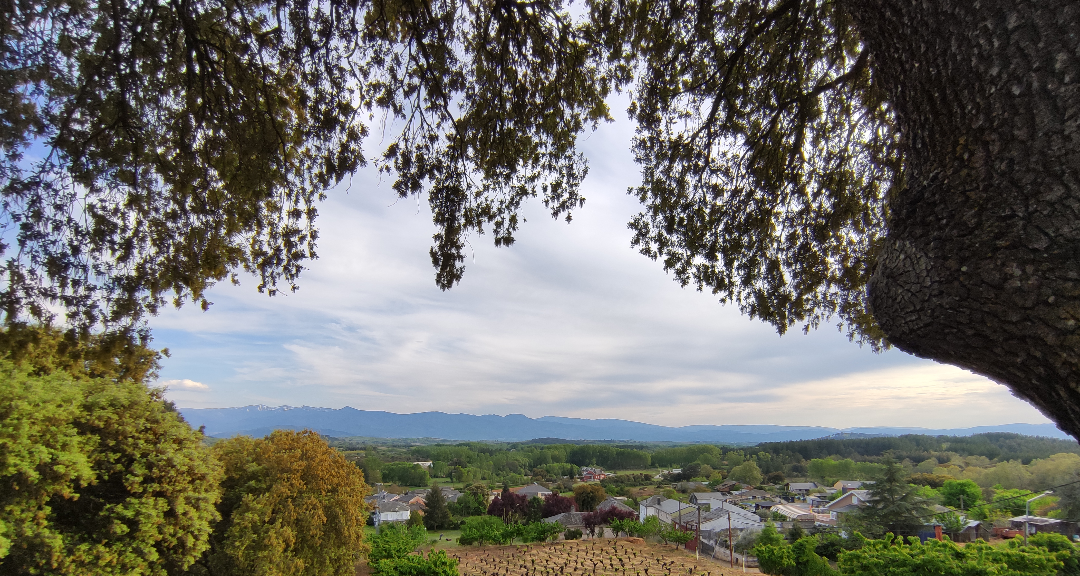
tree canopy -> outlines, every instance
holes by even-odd
[[[207,307],[206,290],[216,282],[252,272],[262,292],[294,289],[306,260],[315,257],[317,203],[328,189],[370,161],[390,176],[398,196],[427,195],[436,228],[430,253],[438,286],[448,289],[462,278],[466,236],[489,231],[496,245],[513,244],[523,201],[540,196],[553,217],[569,218],[581,205],[586,162],[575,146],[581,132],[611,117],[605,99],[615,90],[629,90],[636,135],[631,144],[643,179],[632,191],[644,208],[630,223],[638,250],[662,262],[678,281],[712,293],[782,331],[836,321],[853,339],[954,363],[1007,383],[1073,433],[1080,433],[1080,356],[1075,345],[1079,231],[1071,223],[1080,189],[1080,100],[1075,89],[1080,60],[1074,49],[1080,10],[1072,0],[1010,0],[983,7],[956,0],[717,0],[713,2],[589,0],[573,14],[561,0],[509,2],[346,0],[301,1],[211,0],[164,4],[126,0],[53,3],[25,0],[0,13],[0,207],[5,274],[0,301],[7,322],[49,318],[58,309],[74,329],[132,327],[167,303],[193,300]],[[361,153],[364,140],[374,129],[382,133],[381,148],[370,160]]]
[[[368,507],[364,499],[370,492],[359,469],[315,433],[278,430],[261,439],[238,436],[215,444],[212,451],[224,466],[223,497],[219,507],[222,519],[212,533],[210,550],[190,572],[213,576],[243,573],[288,576],[353,575],[357,561],[365,551],[363,533]]]
[[[140,383],[99,378],[77,379],[63,370],[39,377],[5,359],[0,360],[0,573],[13,575],[36,574],[166,575],[183,572],[207,550],[210,531],[219,516],[215,507],[220,497],[221,467],[201,445],[202,435],[183,422],[156,393]]]

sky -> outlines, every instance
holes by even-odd
[[[367,168],[334,190],[320,207],[318,255],[301,277],[299,292],[271,297],[256,292],[257,279],[244,277],[240,286],[222,284],[209,291],[210,311],[189,305],[151,319],[155,346],[170,349],[158,382],[181,408],[254,405],[341,407],[407,413],[437,411],[458,413],[624,419],[670,426],[741,424],[817,425],[834,427],[899,426],[951,428],[1012,423],[1044,423],[1050,420],[1002,386],[969,372],[893,350],[879,354],[853,343],[835,328],[825,326],[806,335],[797,328],[780,337],[772,326],[744,317],[736,307],[720,305],[716,296],[681,287],[660,265],[631,249],[628,222],[641,208],[625,191],[639,182],[639,170],[628,150],[634,127],[617,111],[617,120],[581,137],[580,146],[591,163],[583,188],[586,203],[569,224],[551,219],[538,199],[525,207],[525,222],[513,247],[495,248],[490,236],[471,236],[464,279],[448,292],[437,288],[428,252],[434,228],[425,199],[397,200],[389,179]],[[379,147],[377,135],[368,142],[371,151]]]

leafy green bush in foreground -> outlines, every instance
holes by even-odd
[[[1031,537],[1026,548],[1017,540],[998,547],[980,541],[961,547],[949,540],[939,541],[931,539],[924,543],[913,537],[906,540],[890,535],[880,540],[866,540],[856,535],[850,546],[821,535],[803,537],[793,544],[787,544],[770,524],[763,530],[753,551],[757,557],[762,573],[776,576],[1080,576],[1080,552],[1066,537],[1055,534],[1041,534]],[[846,548],[838,552],[838,568],[834,569],[816,550]],[[821,545],[830,539],[828,547]]]
[[[371,538],[371,550],[369,554],[369,563],[374,576],[458,576],[458,561],[447,556],[444,551],[431,551],[426,558],[421,554],[412,554],[416,549],[426,541],[427,533],[423,525],[406,527],[398,524],[388,524],[375,536]]]

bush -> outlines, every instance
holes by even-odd
[[[376,576],[459,576],[458,560],[449,558],[443,550],[437,550],[429,553],[427,557],[420,555],[408,555],[400,558],[379,560],[371,564],[372,574]]]
[[[564,533],[564,540],[578,540],[583,537],[583,533],[580,529],[573,528],[567,529]]]
[[[373,563],[382,560],[403,558],[414,551],[427,540],[427,530],[422,526],[406,527],[399,523],[384,523],[376,535],[371,538],[370,551],[368,555],[369,563]]]
[[[459,539],[459,543],[463,545],[470,545],[474,544],[483,545],[488,543],[499,544],[503,543],[505,524],[500,518],[492,516],[476,516],[467,518],[462,528],[462,533]]]
[[[542,542],[555,539],[564,529],[563,525],[557,522],[534,522],[524,526],[522,538],[525,542]]]
[[[924,544],[914,537],[908,538],[906,543],[898,537],[866,541],[861,549],[842,553],[839,558],[839,569],[844,576],[899,576],[931,574],[938,576],[961,576],[999,574],[1041,576],[1052,576],[1063,574],[1064,562],[1057,556],[1068,557],[1075,553],[1068,551],[1053,552],[1042,546],[1021,547],[1016,545],[1000,547],[992,546],[980,540],[961,547],[948,540],[940,541],[930,539]]]
[[[783,542],[766,544],[761,543],[763,539],[759,537],[759,542],[753,551],[758,560],[759,568],[763,573],[775,576],[837,576],[837,571],[832,568],[826,560],[814,552],[819,540],[814,536],[805,537],[790,545]],[[774,542],[771,538],[765,541]]]

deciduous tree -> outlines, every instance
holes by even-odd
[[[606,493],[603,487],[598,484],[579,484],[573,487],[574,499],[578,511],[591,512],[606,498]]]
[[[224,494],[220,508],[223,519],[215,528],[210,552],[200,562],[200,568],[213,576],[230,576],[236,574],[258,574],[268,576],[352,576],[357,562],[365,551],[363,532],[368,507],[363,498],[370,492],[358,468],[315,433],[277,430],[261,440],[240,436],[214,444],[213,451],[225,467]]]
[[[631,146],[642,169],[642,183],[632,190],[644,209],[631,223],[634,245],[684,283],[710,292],[784,331],[837,322],[852,338],[971,369],[1010,386],[1072,434],[1080,434],[1080,347],[1076,346],[1080,231],[1073,223],[1080,192],[1079,57],[1075,50],[1080,10],[1074,0],[1004,0],[987,4],[958,0],[718,0],[714,2],[591,0],[576,20],[559,1],[494,3],[440,1],[417,5],[337,0],[318,3],[214,0],[162,4],[119,0],[53,3],[27,0],[0,12],[3,62],[0,175],[7,274],[0,304],[8,320],[48,317],[57,305],[77,327],[128,325],[172,300],[206,302],[206,288],[245,269],[256,275],[264,292],[294,287],[306,259],[314,257],[316,204],[326,189],[368,161],[360,151],[368,117],[385,112],[388,135],[375,163],[393,176],[399,196],[427,194],[437,230],[430,253],[439,287],[448,288],[462,278],[466,235],[489,230],[496,245],[513,244],[522,202],[539,195],[554,217],[567,217],[584,202],[579,189],[587,167],[575,147],[579,133],[610,115],[604,100],[614,89],[629,88],[637,134]]]

